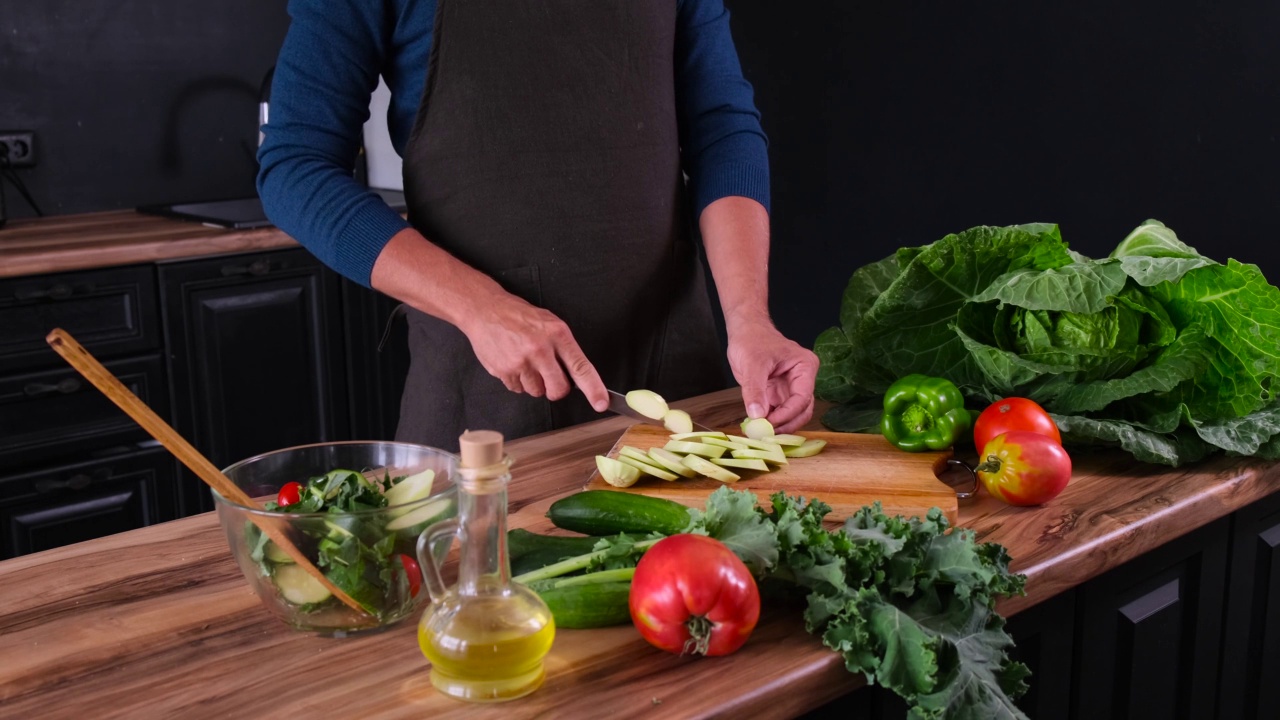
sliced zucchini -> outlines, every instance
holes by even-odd
[[[640,476],[639,469],[615,459],[598,455],[595,459],[597,467],[603,479],[611,485],[622,488],[629,487],[637,482]]]
[[[296,605],[304,605],[318,603],[328,599],[331,595],[330,591],[319,581],[296,564],[276,566],[272,575],[272,580],[279,590],[282,597],[289,602]]]
[[[773,470],[761,459],[720,458],[713,458],[711,462],[722,467],[726,467],[767,472]]]
[[[431,492],[436,471],[428,469],[405,478],[385,492],[384,496],[389,506],[403,505],[427,498]]]
[[[767,441],[738,436],[730,435],[729,440],[745,445],[750,449],[765,450],[763,451],[779,453],[783,452],[783,447],[779,444]]]
[[[644,451],[632,446],[623,446],[619,451],[619,459],[625,457],[629,457],[635,460],[652,466],[661,468],[661,465],[655,461]]]
[[[718,431],[695,431],[691,432],[680,433],[671,435],[669,439],[676,441],[698,440],[702,438],[719,438],[724,439],[728,437],[725,433]]]
[[[739,459],[758,459],[780,465],[789,464],[786,456],[781,452],[772,452],[754,449],[732,451],[732,457]]]
[[[419,508],[391,520],[387,525],[387,529],[391,531],[397,531],[408,528],[412,528],[441,516],[448,511],[452,500],[447,497],[442,497],[434,501],[429,502]]]
[[[632,409],[644,416],[651,419],[661,421],[669,409],[668,404],[659,394],[649,390],[640,389],[629,391],[625,397],[626,404]]]
[[[619,461],[623,463],[634,467],[642,473],[667,481],[674,481],[678,479],[678,476],[662,468],[656,466],[647,461],[641,461],[628,456],[620,456]]]
[[[774,443],[781,446],[800,446],[807,440],[804,437],[792,434],[780,434],[761,438],[762,441]]]
[[[717,457],[721,457],[726,453],[726,448],[709,445],[703,443],[684,441],[670,441],[662,448],[668,451],[682,455],[696,455],[708,458]]]
[[[667,470],[687,478],[693,478],[697,477],[697,472],[684,465],[681,461],[681,456],[675,454],[662,448],[651,448],[648,455]]]
[[[272,541],[267,541],[264,547],[264,555],[266,559],[276,564],[290,564],[296,561],[282,549]]]
[[[742,421],[740,426],[743,433],[746,437],[753,439],[759,439],[770,436],[775,434],[772,424],[765,418],[749,418]]]
[[[669,409],[662,418],[664,427],[671,432],[676,433],[686,433],[693,431],[693,423],[689,414],[685,411],[677,409]]]
[[[686,455],[682,460],[683,463],[700,474],[722,482],[729,483],[735,482],[740,479],[740,476],[697,455]]]
[[[701,441],[702,443],[714,446],[723,447],[729,450],[749,449],[749,446],[741,443],[726,439],[714,438],[703,438]]]
[[[786,457],[802,458],[813,456],[821,452],[827,443],[827,440],[817,439],[809,439],[803,444],[797,447],[789,447],[784,449],[784,453]]]

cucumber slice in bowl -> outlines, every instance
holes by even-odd
[[[400,531],[410,528],[423,529],[428,522],[443,518],[452,508],[455,500],[451,497],[442,497],[410,511],[390,521],[386,526],[389,531]]]
[[[271,579],[280,592],[280,596],[290,603],[297,605],[307,605],[321,602],[331,597],[330,591],[321,583],[296,564],[279,565],[274,569]]]
[[[389,507],[403,505],[427,498],[431,493],[436,471],[428,469],[405,478],[383,493]]]

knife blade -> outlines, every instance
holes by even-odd
[[[628,405],[625,394],[608,389],[609,403],[608,410],[616,414],[661,427],[665,427],[662,420],[651,418],[640,413]],[[711,429],[694,421],[693,426],[696,431],[710,431]]]

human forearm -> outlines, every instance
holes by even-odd
[[[466,331],[468,323],[482,319],[485,308],[492,308],[495,301],[506,294],[492,278],[461,261],[425,238],[414,228],[406,228],[391,238],[373,265],[371,281],[374,288],[423,312],[446,321]]]
[[[731,196],[718,200],[707,207],[700,219],[704,242],[724,313],[728,335],[728,359],[736,379],[742,387],[744,403],[749,417],[767,417],[779,432],[789,432],[805,424],[812,416],[814,381],[817,369],[817,358],[813,353],[783,336],[773,324],[768,311],[768,271],[769,239],[768,214],[764,207],[754,200]]]
[[[726,197],[709,204],[700,217],[700,229],[728,331],[732,335],[745,326],[761,322],[769,322],[768,297],[769,216],[764,207],[756,201],[742,197]]]

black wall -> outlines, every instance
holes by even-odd
[[[0,130],[35,130],[39,166],[20,173],[47,215],[134,207],[143,204],[241,197],[254,194],[258,86],[273,63],[287,28],[286,0],[231,0],[159,2],[152,0],[0,0]],[[6,191],[10,217],[31,216],[31,212],[10,186]]]
[[[841,293],[852,270],[903,245],[919,245],[975,225],[1043,221],[1060,223],[1066,241],[1085,254],[1103,257],[1133,228],[1149,216],[1165,222],[1192,246],[1220,261],[1230,257],[1260,265],[1273,284],[1280,280],[1280,258],[1274,222],[1280,203],[1280,8],[1276,0],[1074,0],[1067,2],[900,0],[889,2],[727,0],[746,74],[753,83],[770,140],[774,197],[773,310],[782,329],[804,343],[837,321]]]
[[[1280,279],[1280,258],[1269,222],[1280,204],[1280,4],[1274,0],[1014,2],[1007,0],[860,3],[841,0],[728,0],[740,53],[770,135],[774,190],[773,308],[782,329],[805,344],[836,320],[841,292],[852,270],[905,244],[919,245],[973,225],[1057,221],[1071,245],[1088,254],[1103,255],[1143,218],[1158,217],[1204,253],[1258,263],[1273,281]],[[22,174],[48,213],[63,214],[174,201],[243,196],[253,192],[257,87],[287,30],[286,0],[230,0],[167,3],[136,0],[0,0],[0,128],[37,131],[41,166]],[[10,189],[9,210],[15,217],[30,214]]]

